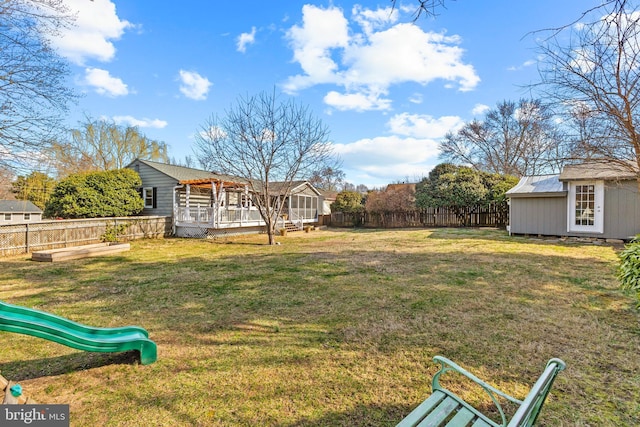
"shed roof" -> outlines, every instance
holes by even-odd
[[[558,173],[553,175],[548,175],[526,176],[521,178],[517,185],[506,192],[507,196],[512,197],[557,197],[564,196],[566,192],[563,187],[563,183],[559,179]]]
[[[30,201],[20,200],[0,200],[0,212],[5,213],[42,213],[42,210]]]
[[[638,175],[637,170],[637,166],[630,162],[622,163],[618,163],[599,161],[593,161],[580,164],[570,165],[565,165],[559,177],[560,181],[583,180],[587,179],[598,180],[622,180],[635,179]]]

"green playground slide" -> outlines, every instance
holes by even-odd
[[[141,364],[146,365],[155,362],[157,358],[157,345],[148,338],[148,333],[145,329],[135,326],[129,326],[114,328],[101,328],[91,327],[42,311],[9,304],[0,301],[0,330],[34,336],[59,343],[80,350],[95,352],[119,352],[133,350],[139,351]]]

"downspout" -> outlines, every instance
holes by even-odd
[[[172,199],[173,197],[173,206],[172,227],[172,235],[174,235],[175,237],[176,231],[176,217],[178,213],[178,204],[176,201],[176,191],[184,187],[184,185],[177,185],[173,187]]]
[[[510,236],[512,235],[511,230],[511,197],[509,197],[508,199],[507,197],[508,213],[508,217],[506,227],[507,232],[508,230],[508,235]]]

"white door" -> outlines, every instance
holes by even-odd
[[[581,181],[569,183],[568,224],[568,231],[579,232],[603,233],[604,189],[604,185],[603,181]]]

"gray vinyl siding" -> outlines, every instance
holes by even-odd
[[[0,212],[0,225],[24,224],[27,223],[38,222],[42,220],[42,213],[24,212]],[[29,213],[29,219],[25,221],[24,217],[25,213]],[[6,219],[6,215],[11,215],[11,219]]]
[[[604,238],[625,239],[630,239],[640,232],[640,199],[638,195],[638,183],[634,180],[627,180],[616,183],[612,181],[605,183],[604,216]]]
[[[632,238],[640,232],[640,201],[638,195],[637,181],[633,180],[626,180],[622,181],[606,181],[605,185],[603,221],[604,221],[603,233],[586,233],[574,232],[568,233],[565,231],[562,235],[608,239],[617,239],[628,240]]]
[[[144,188],[156,188],[156,208],[144,208],[141,215],[173,216],[173,189],[178,183],[176,180],[139,161],[134,161],[129,167],[137,172],[141,177]]]
[[[510,233],[517,234],[548,235],[555,236],[566,235],[567,227],[567,199],[565,195],[561,197],[514,197],[510,199]]]

